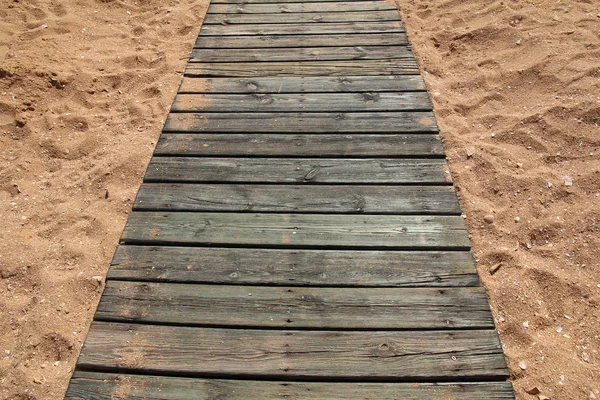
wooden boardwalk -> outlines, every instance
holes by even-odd
[[[185,74],[110,268],[104,292],[67,392],[66,399],[418,399],[514,399],[507,369],[484,289],[480,286],[465,227],[426,90],[393,0],[213,0],[189,61]]]

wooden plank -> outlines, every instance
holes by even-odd
[[[371,60],[380,59],[410,59],[414,58],[411,50],[406,46],[347,46],[345,47],[314,47],[292,48],[265,48],[247,49],[243,50],[239,49],[194,49],[191,54],[190,62],[262,62],[285,61],[316,61],[353,60],[367,59]]]
[[[320,112],[403,111],[430,111],[432,107],[427,92],[411,92],[389,93],[365,92],[367,93],[311,93],[289,94],[178,94],[175,99],[171,108],[171,112]]]
[[[471,248],[463,218],[459,216],[407,216],[292,214],[213,213],[179,212],[140,212],[134,211],[130,215],[121,237],[121,242],[125,244],[150,244],[154,245],[171,244],[248,246],[298,248],[366,248],[389,249],[446,249],[465,250]]]
[[[116,397],[118,395],[130,399],[175,400],[211,400],[218,399],[241,400],[278,400],[282,399],[329,400],[346,400],[351,398],[367,400],[394,399],[411,400],[433,399],[490,400],[515,400],[511,384],[507,382],[450,383],[433,384],[427,383],[348,383],[254,381],[215,379],[183,378],[141,375],[112,374],[76,371],[70,383],[65,400],[107,400],[107,395]]]
[[[415,75],[420,73],[415,60],[408,59],[399,59],[397,60],[359,60],[316,61],[278,62],[250,62],[228,63],[189,63],[184,72],[186,76],[225,77],[286,76],[336,76],[359,75]]]
[[[169,211],[208,211],[318,213],[330,213],[334,214],[347,213],[423,215],[460,215],[461,213],[456,194],[451,186],[375,186],[317,185],[313,186],[299,185],[257,185],[235,184],[174,184],[146,183],[141,186],[134,204],[134,210]]]
[[[136,246],[121,245],[117,248],[108,273],[108,279],[171,282],[252,285],[346,287],[438,287],[479,286],[479,281],[473,258],[470,252],[455,251],[447,252],[384,251],[255,249]]]
[[[181,157],[153,157],[145,175],[145,182],[189,182],[292,183],[389,184],[420,184],[424,183],[442,185],[451,183],[446,160],[440,159],[347,159],[303,158],[245,158]]]
[[[209,375],[215,377],[256,377],[278,379],[344,379],[408,381],[414,380],[434,382],[441,379],[501,379],[509,377],[496,330],[421,331],[368,332],[255,330],[199,328],[93,322],[77,363],[79,369],[120,369],[124,372],[172,374],[191,376]]]
[[[259,14],[250,14],[246,13],[234,14],[207,14],[204,19],[203,25],[211,25],[218,24],[222,25],[233,24],[281,23],[320,23],[343,22],[365,22],[388,21],[399,21],[400,17],[397,10],[389,10],[385,11],[333,12],[310,12]]]
[[[337,4],[342,3],[367,2],[371,2],[373,0],[212,0],[212,4],[232,4],[236,5],[255,4],[270,4],[274,3],[278,4],[295,3],[333,3]],[[382,0],[389,4],[395,5],[394,0]],[[342,11],[346,11],[342,7]]]
[[[422,77],[410,75],[401,75],[397,76],[357,76],[335,77],[268,77],[246,78],[212,78],[184,77],[180,86],[178,93],[307,93],[354,92],[390,92],[425,91],[426,87]]]
[[[154,154],[162,156],[269,156],[320,157],[393,157],[414,156],[427,157],[434,156],[444,157],[444,150],[439,135],[425,134],[411,134],[405,135],[387,134],[353,135],[329,134],[312,135],[302,134],[298,135],[290,134],[283,135],[277,134],[210,134],[196,133],[192,134],[161,134]]]
[[[255,4],[211,4],[208,9],[207,14],[237,14],[256,13],[261,14],[284,13],[324,12],[337,12],[376,11],[393,10],[397,13],[397,6],[391,2],[385,1],[363,1],[357,2],[352,1],[348,2],[326,2],[314,3],[310,2],[298,3],[291,3]]]
[[[382,34],[341,34],[319,35],[306,35],[298,34],[292,35],[250,36],[199,36],[195,43],[195,48],[215,48],[219,49],[232,48],[279,48],[292,47],[299,48],[303,47],[352,46],[387,45],[391,46],[408,44],[408,39],[404,33],[384,33]]]
[[[399,21],[379,21],[381,22],[339,23],[303,24],[268,24],[206,25],[202,27],[199,36],[233,36],[256,35],[262,36],[267,35],[295,35],[299,34],[310,35],[314,35],[343,34],[348,33],[352,34],[379,33],[403,33],[404,29],[403,24]]]
[[[237,113],[233,116],[229,113],[170,113],[162,132],[180,132],[189,133],[193,132],[236,133],[336,133],[408,133],[412,132],[419,133],[428,132],[437,133],[438,129],[432,112],[372,112],[368,113]]]
[[[94,317],[98,321],[127,322],[192,326],[260,328],[378,330],[405,329],[495,329],[484,287],[456,288],[317,288],[215,285],[108,281]]]

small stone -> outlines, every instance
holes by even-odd
[[[495,264],[490,267],[489,270],[490,274],[493,275],[501,268],[502,264],[502,262]]]
[[[519,218],[518,216],[514,218],[514,221],[518,223],[520,220],[520,216]]]
[[[90,279],[96,284],[96,286],[100,287],[101,286],[103,281],[103,277],[101,276],[94,276]]]
[[[564,185],[567,186],[571,186],[573,185],[572,178],[569,176],[565,176],[563,177],[564,181]]]
[[[499,316],[498,319],[497,319],[499,323],[506,321],[504,320],[506,319],[502,316]]]
[[[524,164],[522,163],[516,163],[517,167],[519,168],[523,168]]]
[[[525,389],[525,392],[531,395],[536,395],[541,393],[540,389],[536,386],[530,389]]]
[[[561,333],[563,329],[564,328],[560,327],[556,329],[557,334],[558,333]]]
[[[526,370],[527,368],[527,363],[525,361],[521,361],[520,363],[519,361],[519,366],[522,370]]]
[[[591,391],[590,390],[589,399],[592,400],[597,400],[597,398],[593,392]]]
[[[544,395],[538,395],[538,400],[550,400],[550,398]]]
[[[470,148],[467,148],[466,151],[467,157],[470,158],[473,156],[474,152],[474,150]]]
[[[490,224],[494,223],[495,218],[494,217],[493,215],[489,214],[487,215],[485,215],[484,218],[483,218],[486,223]]]
[[[548,188],[551,188],[553,186],[551,182],[548,182],[547,185]]]
[[[522,322],[524,323],[522,324],[524,328],[529,328],[529,324],[528,321],[524,321],[526,322]]]
[[[519,39],[516,41],[517,46],[518,45],[521,45],[521,41],[523,40]]]

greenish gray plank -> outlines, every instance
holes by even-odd
[[[168,377],[101,373],[76,371],[69,386],[65,400],[110,400],[120,397],[132,400],[205,400],[225,399],[232,400],[276,400],[285,399],[326,400],[346,400],[350,398],[368,400],[392,399],[413,400],[438,399],[443,400],[457,399],[466,400],[514,400],[511,383],[505,382],[447,383],[434,384],[428,383],[338,383],[257,381]]]
[[[310,2],[296,3],[248,4],[211,4],[208,9],[207,14],[238,14],[255,13],[262,14],[285,13],[324,12],[344,12],[367,11],[376,11],[393,10],[397,13],[397,7],[395,3],[390,1],[367,1],[355,2],[352,1],[348,2],[326,2],[314,3]]]
[[[332,77],[267,77],[245,78],[217,78],[183,77],[178,93],[298,93],[326,93],[349,92],[391,92],[426,91],[426,86],[421,76],[403,75],[391,76],[354,76]]]
[[[253,158],[181,157],[153,157],[145,175],[145,182],[182,182],[297,183],[382,184],[431,184],[442,185],[452,183],[446,160],[440,159],[344,159],[306,158]]]
[[[395,329],[493,329],[494,325],[484,287],[456,288],[325,288],[213,285],[108,281],[95,314],[95,320],[104,321],[195,326],[265,328],[308,329],[388,330]]]
[[[415,75],[419,73],[416,61],[408,59],[400,59],[396,60],[368,60],[308,61],[286,62],[250,62],[228,63],[189,63],[184,72],[186,76],[219,77],[254,77],[277,76],[336,76],[359,75]]]
[[[291,61],[326,61],[343,60],[414,59],[411,49],[406,46],[346,46],[344,47],[314,47],[292,48],[265,48],[247,49],[243,51],[239,49],[194,49],[191,54],[190,62],[256,62]]]
[[[117,248],[108,273],[108,279],[117,279],[147,281],[250,285],[299,286],[388,287],[440,287],[479,286],[479,280],[471,252],[461,251],[440,252],[436,251],[386,251],[255,249],[176,247],[170,246],[132,246],[122,245]]]
[[[121,237],[121,242],[125,244],[169,244],[250,246],[300,248],[313,247],[403,249],[420,248],[465,250],[471,248],[463,218],[459,216],[423,216],[290,214],[216,213],[186,212],[140,212],[134,211],[130,215]]]
[[[488,330],[368,332],[255,330],[200,328],[93,322],[77,363],[79,369],[120,369],[142,373],[196,376],[205,375],[225,377],[255,377],[281,379],[308,379],[415,380],[435,382],[441,379],[500,379],[508,377],[508,372],[496,331]]]
[[[233,115],[229,113],[170,113],[162,132],[175,132],[190,133],[194,132],[235,133],[247,132],[248,133],[342,133],[346,134],[357,133],[421,133],[425,132],[438,133],[438,128],[432,112],[371,112],[367,113],[237,113]]]
[[[397,10],[386,10],[388,11],[344,12],[307,12],[262,14],[249,14],[245,13],[233,14],[207,14],[203,22],[204,25],[210,25],[219,24],[223,25],[232,24],[284,23],[321,23],[344,22],[365,22],[388,21],[399,21],[400,17]]]
[[[347,33],[353,34],[382,33],[404,33],[404,25],[399,21],[381,21],[379,22],[367,22],[355,23],[351,22],[341,23],[299,24],[249,24],[227,25],[204,25],[200,31],[199,36],[233,36],[256,35],[262,36],[267,35],[295,35],[299,34],[312,35],[344,34]]]
[[[171,134],[165,133],[160,136],[154,155],[189,156],[262,156],[327,157],[389,157],[418,156],[425,157],[434,156],[439,157],[444,156],[444,149],[439,135],[426,134],[410,134],[406,135],[388,134],[373,134],[365,135],[347,134],[321,134],[317,135],[297,134],[221,134],[213,133]]]
[[[171,108],[171,112],[354,112],[377,111],[430,111],[432,107],[427,92],[413,92],[387,93],[368,92],[364,93],[343,93],[255,94],[178,94],[175,99]]]
[[[395,186],[317,185],[313,186],[299,185],[258,185],[236,184],[181,184],[143,183],[134,204],[134,210],[169,211],[206,211],[320,213],[406,214],[425,215],[460,215],[461,213],[456,194],[451,186]]]
[[[287,47],[302,48],[302,47],[351,46],[388,45],[408,45],[408,39],[404,33],[384,33],[380,34],[340,34],[318,35],[305,35],[301,34],[289,35],[245,36],[199,36],[196,41],[194,48],[215,48],[219,49],[232,48],[242,49],[251,48],[283,48]]]

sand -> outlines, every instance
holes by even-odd
[[[600,6],[596,1],[553,1],[398,0],[408,33],[429,89],[472,241],[480,276],[488,292],[518,399],[538,399],[524,391],[537,387],[546,398],[568,400],[600,398],[600,236]],[[499,263],[499,269],[492,275],[489,268]],[[484,221],[485,216],[494,217],[491,224]]]
[[[79,351],[99,299],[102,283],[126,218],[174,96],[208,2],[191,0],[102,0],[98,1],[0,0],[0,216],[2,220],[0,241],[0,399],[59,399],[63,397]]]
[[[591,391],[600,399],[599,245],[600,191],[600,66],[600,7],[592,1],[552,1],[398,0],[408,32],[430,90],[479,265],[480,276],[488,291],[519,399],[539,399],[524,392],[534,387],[551,399],[589,399]],[[99,298],[108,265],[175,92],[208,1],[177,0],[100,0],[94,1],[0,0],[0,216],[3,222],[0,243],[0,399],[62,399]]]

